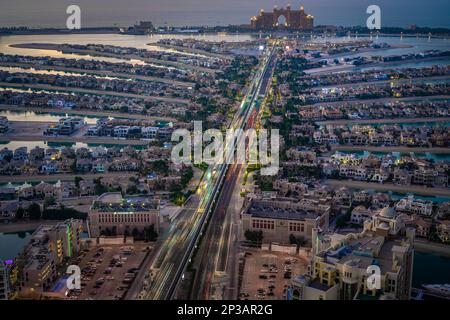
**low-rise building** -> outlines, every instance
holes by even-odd
[[[450,243],[450,220],[445,220],[439,222],[436,227],[437,233],[440,240],[445,243]]]
[[[396,210],[410,214],[417,214],[425,216],[431,216],[433,211],[433,202],[419,199],[415,199],[412,195],[398,201],[395,206]]]
[[[89,211],[88,215],[91,237],[99,237],[108,229],[112,231],[114,229],[116,234],[124,235],[126,233],[131,235],[134,228],[141,232],[147,227],[153,225],[156,232],[159,230],[159,220],[160,214],[159,199],[147,196],[140,196],[123,198],[121,193],[105,193],[98,197],[93,203]]]
[[[330,206],[324,205],[317,205],[314,207],[306,206],[300,203],[296,203],[289,201],[270,201],[251,199],[249,203],[242,213],[242,226],[244,233],[246,230],[255,231],[263,231],[263,242],[270,242],[289,243],[290,235],[302,238],[307,241],[311,241],[312,233],[312,228],[327,228],[329,223]]]
[[[351,215],[350,222],[354,224],[363,224],[364,221],[371,218],[375,212],[370,209],[369,209],[362,205],[359,205],[352,210]]]

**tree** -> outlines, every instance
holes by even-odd
[[[306,241],[305,241],[304,237],[300,236],[296,237],[295,235],[291,234],[289,236],[289,243],[297,245],[297,247],[299,247],[305,244]]]
[[[16,219],[18,220],[22,219],[25,214],[25,210],[24,209],[20,207],[20,208],[17,209],[15,216]]]
[[[54,197],[52,196],[51,196],[45,199],[45,206],[50,206],[56,204],[56,201]]]
[[[31,220],[39,220],[41,217],[41,210],[39,205],[35,203],[34,203],[30,205],[27,210],[29,216]]]
[[[248,242],[249,241],[258,244],[262,243],[263,238],[263,234],[262,230],[258,230],[252,231],[247,229],[244,234],[244,235]]]
[[[94,180],[95,186],[95,193],[96,195],[100,195],[107,192],[107,188],[101,184],[101,178]]]
[[[128,187],[126,191],[126,194],[134,194],[138,193],[138,189],[137,189],[136,185],[132,185]]]
[[[42,219],[53,220],[63,220],[72,218],[77,219],[86,219],[87,217],[87,213],[78,211],[72,208],[66,208],[62,206],[61,208],[57,209],[45,209],[42,213]]]
[[[145,241],[156,241],[158,236],[158,233],[155,231],[153,223],[151,226],[147,228],[148,227],[144,228]]]
[[[79,188],[80,181],[84,180],[83,179],[82,177],[76,176],[74,179],[75,186],[78,188]]]
[[[133,228],[132,233],[133,238],[137,238],[137,237],[139,234],[139,232],[137,228],[135,228],[137,227]]]

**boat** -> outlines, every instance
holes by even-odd
[[[421,286],[426,289],[428,293],[443,297],[447,297],[450,298],[450,284],[425,284]]]

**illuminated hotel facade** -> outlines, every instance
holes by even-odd
[[[272,12],[266,12],[261,8],[259,15],[251,17],[251,28],[258,30],[285,29],[298,30],[312,30],[314,26],[314,16],[305,13],[303,5],[299,10],[293,10],[289,4],[286,8],[279,8],[275,6]]]

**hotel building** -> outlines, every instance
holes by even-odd
[[[305,300],[354,300],[377,299],[397,299],[404,300],[409,299],[411,291],[414,251],[415,230],[411,228],[405,228],[402,220],[397,212],[393,208],[387,207],[382,209],[370,219],[364,222],[364,228],[361,233],[335,234],[321,237],[316,229],[314,231],[311,263],[308,273],[292,279],[288,292],[288,299]],[[371,275],[367,270],[369,266],[375,266],[380,268],[380,282],[378,288],[372,289],[367,283],[367,278]]]

